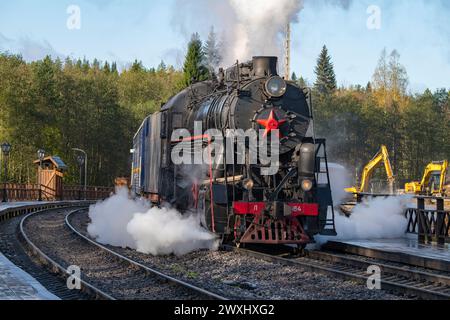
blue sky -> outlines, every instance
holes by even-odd
[[[299,15],[299,23],[293,25],[292,69],[312,82],[315,78],[313,71],[317,57],[323,44],[327,44],[334,63],[339,84],[366,84],[371,78],[383,47],[390,51],[397,48],[410,77],[410,89],[414,92],[421,91],[428,87],[432,89],[443,87],[450,88],[450,0],[305,0],[304,8]],[[214,17],[199,18],[194,27],[184,26],[184,30],[176,20],[184,14],[174,0],[18,0],[12,1],[0,0],[0,49],[20,53],[28,60],[38,59],[47,54],[105,60],[115,60],[122,66],[136,59],[142,60],[147,67],[156,66],[162,60],[179,67],[182,61],[187,38],[191,32],[199,31],[204,38]],[[68,6],[73,4],[81,8],[81,30],[69,30],[66,26]],[[369,16],[366,11],[370,5],[377,5],[381,10],[381,30],[369,30],[365,24]]]

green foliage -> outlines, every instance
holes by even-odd
[[[327,95],[332,93],[336,90],[337,86],[333,63],[331,62],[331,58],[329,54],[328,55],[328,50],[326,46],[323,47],[317,62],[317,66],[315,68],[315,73],[317,77],[314,87],[317,92]]]
[[[106,63],[67,59],[63,62],[46,58],[41,61],[26,64],[21,57],[8,54],[0,54],[0,142],[9,141],[13,146],[9,170],[12,180],[19,182],[34,182],[36,176],[33,161],[39,148],[44,148],[48,154],[59,155],[70,166],[66,182],[78,184],[78,168],[72,148],[82,148],[89,153],[89,185],[110,185],[117,176],[129,176],[130,164],[129,150],[134,133],[147,115],[159,110],[160,106],[194,79],[202,80],[207,78],[208,70],[203,65],[204,57],[200,40],[196,34],[190,44],[184,71],[179,73],[162,61],[156,69],[147,69],[137,60],[127,69],[119,71],[116,63]],[[426,164],[434,160],[450,159],[450,93],[446,88],[433,92],[426,90],[423,94],[409,95],[406,88],[408,81],[406,70],[400,65],[398,52],[389,56],[384,52],[371,82],[367,85],[336,89],[334,73],[330,59],[325,47],[317,69],[323,76],[316,83],[313,99],[316,123],[316,136],[328,139],[329,154],[332,161],[343,163],[350,169],[361,169],[379,148],[382,143],[388,146],[399,183],[419,178]],[[308,81],[301,77],[296,82],[302,87],[309,87]],[[317,83],[331,84],[322,86]]]
[[[188,45],[188,50],[185,61],[183,70],[184,72],[184,78],[183,85],[186,87],[196,82],[201,81],[207,80],[209,76],[209,71],[205,64],[205,56],[202,45],[202,42],[198,33],[192,35],[191,40]]]
[[[160,109],[161,104],[178,91],[183,74],[162,63],[157,72],[145,69],[141,62],[135,61],[130,69],[118,72],[116,63],[102,63],[96,60],[92,64],[86,60],[53,61],[48,57],[43,60],[27,64],[19,57],[0,53],[0,141],[9,141],[13,147],[10,160],[10,173],[13,180],[19,182],[34,182],[36,178],[35,167],[31,162],[37,158],[36,151],[40,148],[44,148],[47,154],[58,155],[69,165],[69,171],[65,178],[68,183],[78,183],[79,177],[78,168],[72,148],[81,148],[88,152],[89,161],[88,176],[90,185],[111,185],[116,177],[130,175],[129,152],[133,135],[145,116]]]
[[[352,170],[356,168],[360,175],[362,168],[372,157],[382,144],[387,144],[400,188],[404,182],[418,179],[422,174],[425,167],[429,162],[446,159],[450,159],[450,131],[449,92],[444,89],[438,90],[433,94],[429,89],[423,93],[403,98],[407,101],[405,106],[401,108],[394,104],[388,109],[379,105],[377,99],[377,92],[357,87],[355,88],[340,89],[332,96],[316,95],[314,99],[314,105],[316,124],[316,136],[328,138],[329,155],[332,161],[342,163]]]

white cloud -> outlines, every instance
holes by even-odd
[[[18,39],[11,39],[0,33],[0,50],[9,52],[13,54],[20,54],[25,61],[33,61],[40,60],[44,58],[48,55],[55,59],[58,58],[64,59],[65,55],[55,50],[51,44],[47,40],[40,41],[34,40],[27,36],[21,37]]]

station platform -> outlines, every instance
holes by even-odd
[[[30,275],[18,267],[9,260],[0,252],[0,300],[60,300],[59,298],[48,291],[35,279]],[[9,202],[5,203],[0,203],[0,213],[5,210],[13,208],[19,208],[37,204],[35,202]],[[40,202],[39,204],[45,205],[48,202]]]
[[[0,253],[0,300],[61,300],[57,297],[49,292],[36,280],[27,273],[20,269],[5,257],[4,255]]]
[[[7,209],[14,208],[21,208],[19,207],[29,206],[37,204],[41,204],[43,205],[51,203],[49,202],[39,202],[33,201],[35,202],[4,202],[6,203],[0,202],[0,212]]]
[[[450,244],[442,245],[420,244],[416,236],[414,237],[409,237],[393,239],[360,240],[330,241],[325,244],[322,248],[352,254],[391,261],[409,265],[442,271],[446,272],[450,272]]]

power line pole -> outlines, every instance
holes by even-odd
[[[288,23],[286,28],[286,32],[285,51],[285,78],[286,80],[290,80],[291,76],[291,71],[290,67],[291,63],[291,28],[290,23]]]

